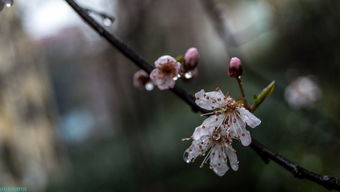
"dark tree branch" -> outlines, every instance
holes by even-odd
[[[340,191],[340,182],[337,178],[328,176],[323,176],[308,170],[294,163],[282,156],[270,150],[270,149],[259,142],[256,139],[252,138],[251,148],[264,159],[267,164],[271,160],[272,160],[285,169],[290,172],[296,177],[302,179],[304,178],[319,184],[330,190],[333,189]],[[151,72],[154,67],[137,54],[135,52],[109,32],[92,18],[85,9],[81,7],[73,0],[65,0],[78,14],[82,19],[92,27],[95,31],[135,64],[142,69],[149,73]],[[170,90],[179,97],[191,107],[195,111],[199,112],[206,113],[207,111],[197,106],[194,101],[194,97],[178,86]]]

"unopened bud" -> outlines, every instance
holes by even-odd
[[[143,70],[140,70],[136,72],[133,77],[133,85],[136,87],[141,87],[146,86],[144,85],[150,81],[149,75]]]
[[[229,63],[228,70],[228,76],[231,77],[235,77],[233,78],[241,76],[243,71],[242,68],[241,61],[240,59],[236,57],[232,57]]]
[[[184,63],[183,67],[185,71],[190,71],[196,68],[198,64],[200,57],[199,53],[197,49],[198,48],[193,47],[191,48],[189,48],[186,52],[184,56]]]

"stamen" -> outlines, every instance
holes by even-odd
[[[206,155],[200,166],[201,169],[204,165],[205,164],[207,164],[207,160],[211,157],[210,156],[212,150],[209,150],[208,154]]]
[[[185,141],[189,141],[193,139],[193,137],[191,136],[188,138],[183,138],[180,140]]]
[[[221,113],[224,111],[222,110],[217,110],[215,111],[214,111],[203,114],[200,115],[201,117],[214,114],[217,115],[217,113]]]

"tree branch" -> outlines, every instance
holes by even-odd
[[[254,138],[252,138],[251,148],[264,159],[267,164],[271,160],[272,160],[285,169],[290,172],[296,177],[300,179],[304,178],[319,184],[330,190],[333,189],[340,191],[340,181],[334,177],[327,176],[323,176],[308,170],[294,163],[282,156],[272,151],[267,147],[262,144]],[[84,21],[88,24],[101,36],[105,39],[113,46],[125,56],[129,59],[135,64],[142,69],[149,73],[153,70],[153,66],[147,62],[121,41],[103,27],[91,17],[85,9],[81,7],[73,0],[65,0],[78,14]],[[205,113],[208,111],[201,108],[196,105],[194,101],[194,97],[178,86],[170,90],[179,97],[191,107],[195,111]]]

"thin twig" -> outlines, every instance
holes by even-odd
[[[244,101],[245,108],[249,109],[249,107],[245,93],[242,82],[240,75],[239,77],[236,77],[237,82],[242,96]]]
[[[340,181],[334,177],[320,175],[306,169],[294,163],[282,156],[270,150],[270,149],[259,142],[256,139],[252,138],[253,139],[250,147],[260,155],[264,159],[268,161],[272,160],[290,172],[296,177],[301,179],[304,178],[319,184],[330,190],[333,189],[340,190]],[[121,41],[99,24],[82,8],[73,0],[65,0],[78,14],[81,18],[93,28],[97,33],[105,39],[113,46],[135,64],[142,69],[149,73],[153,70],[153,66],[146,62],[143,58],[138,55]],[[171,90],[174,93],[189,105],[195,111],[206,113],[207,111],[197,106],[194,101],[194,97],[178,86]]]

